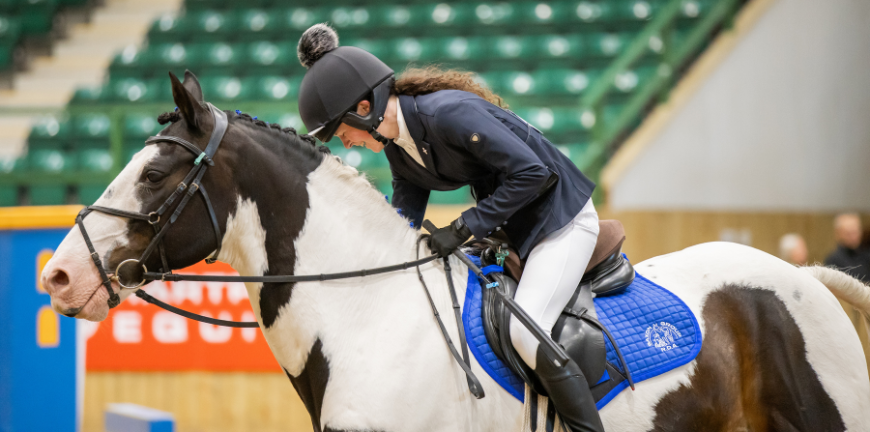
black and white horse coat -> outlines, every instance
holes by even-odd
[[[799,269],[756,249],[729,243],[707,243],[639,263],[636,270],[679,296],[698,317],[704,338],[703,350],[694,361],[621,393],[600,412],[607,431],[709,431],[863,431],[870,430],[870,381],[859,338],[831,290],[865,311],[870,310],[870,288],[830,269]],[[293,284],[246,283],[250,301],[269,346],[308,409],[315,431],[519,431],[524,411],[520,403],[492,381],[473,359],[472,368],[481,381],[487,396],[479,401],[469,393],[464,374],[453,360],[438,329],[414,270],[335,281]],[[206,181],[222,224],[223,240],[219,258],[244,275],[327,273],[377,267],[414,260],[417,233],[355,169],[301,141],[231,113],[229,128]],[[175,186],[177,167],[189,166],[192,156],[163,143],[140,150],[95,204],[146,213]],[[79,318],[102,321],[109,311],[79,230],[72,229],[42,274],[57,312],[80,308]],[[98,251],[111,265],[141,251],[149,237],[136,222],[96,213],[84,221]],[[166,243],[171,265],[177,269],[206,257],[214,249],[203,210],[192,204],[171,230]],[[202,99],[198,84],[185,78],[184,88],[173,86],[182,118],[162,131],[202,143],[210,123],[195,105]],[[420,268],[454,342],[458,339],[442,264],[435,261]],[[467,278],[467,267],[452,257],[454,283],[461,299]],[[147,179],[154,169],[170,171],[164,184]]]

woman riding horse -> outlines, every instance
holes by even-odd
[[[391,167],[394,191],[392,205],[419,228],[431,190],[453,190],[471,184],[478,205],[465,211],[453,223],[432,233],[428,246],[441,257],[446,256],[472,236],[478,239],[502,230],[527,262],[516,293],[516,302],[546,331],[551,329],[583,276],[598,236],[598,216],[590,198],[595,185],[536,128],[505,108],[501,98],[473,81],[472,74],[434,68],[410,69],[396,81],[393,70],[373,55],[356,47],[338,47],[338,34],[325,24],[317,24],[303,33],[298,46],[299,60],[308,69],[299,92],[299,112],[310,133],[325,143],[338,136],[346,148],[362,145],[376,153],[384,151]],[[571,361],[559,368],[549,361],[539,348],[539,341],[514,317],[511,322],[511,340],[520,357],[537,373],[566,426],[573,431],[604,431],[586,379],[577,364]]]

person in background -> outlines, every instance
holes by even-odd
[[[870,251],[861,247],[863,231],[860,216],[856,213],[844,213],[836,216],[834,225],[837,247],[825,260],[824,265],[834,267],[866,283],[870,282]]]
[[[837,248],[825,259],[825,265],[835,267],[865,283],[870,283],[870,250],[865,241],[860,216],[855,213],[846,213],[836,216],[834,225]],[[858,310],[844,301],[840,301],[841,305],[853,324],[857,332],[868,361],[868,370],[870,370],[870,321]]]
[[[782,236],[779,244],[780,258],[789,263],[796,266],[803,266],[807,265],[808,257],[808,252],[806,243],[804,239],[800,234],[794,233],[789,233]]]

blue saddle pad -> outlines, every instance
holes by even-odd
[[[620,348],[635,383],[651,378],[688,363],[696,357],[701,348],[702,337],[697,319],[681,299],[666,289],[637,274],[633,283],[620,294],[594,299],[598,320],[608,328]],[[482,287],[479,279],[470,270],[462,317],[470,351],[481,366],[494,380],[513,396],[522,401],[524,397],[524,383],[514,372],[495,355],[486,338],[482,317]],[[630,384],[624,380],[596,403],[599,410]],[[610,341],[605,337],[607,361],[623,373],[623,368]],[[501,267],[492,265],[482,269],[485,274],[502,271]],[[469,257],[479,266],[480,262],[477,257]],[[609,378],[606,373],[601,382]]]

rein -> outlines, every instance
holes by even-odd
[[[169,142],[180,145],[195,155],[194,165],[176,189],[156,211],[147,214],[93,205],[85,208],[76,216],[76,225],[79,227],[92,259],[100,274],[102,283],[109,295],[108,306],[112,309],[120,304],[120,297],[112,288],[112,280],[117,281],[121,289],[132,289],[140,299],[186,318],[214,325],[238,328],[259,328],[259,322],[242,322],[221,320],[200,315],[170,305],[148,294],[139,288],[151,281],[255,282],[270,283],[287,283],[323,281],[359,277],[416,268],[438,325],[451,353],[465,373],[470,391],[478,399],[485,397],[483,388],[471,369],[467,345],[448,259],[443,260],[462,349],[461,357],[450,338],[427,287],[419,267],[436,259],[437,255],[419,258],[419,242],[428,236],[422,234],[417,241],[417,260],[389,266],[346,272],[312,275],[217,276],[174,274],[169,266],[162,240],[195,193],[199,191],[206,205],[215,235],[217,247],[213,255],[205,260],[210,264],[217,260],[221,247],[222,237],[214,209],[201,181],[208,167],[214,165],[213,157],[219,146],[228,126],[226,113],[208,104],[214,118],[215,126],[206,148],[203,152],[195,145],[181,138],[172,136],[155,136],[147,138],[146,145],[162,142]],[[155,236],[138,259],[127,259],[118,264],[114,274],[110,277],[84,226],[83,219],[93,211],[136,220],[147,221],[154,228]],[[131,262],[142,267],[142,280],[134,285],[126,285],[120,278],[120,269]],[[159,272],[149,272],[144,263],[156,249],[160,255],[162,266]],[[179,197],[183,197],[169,219],[160,227],[162,217]]]

